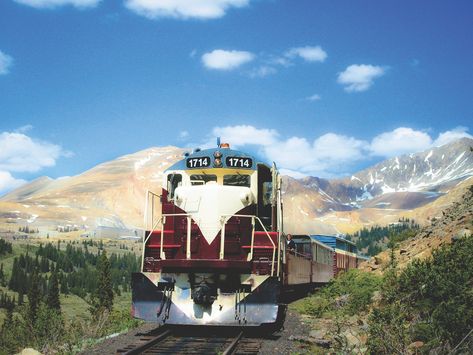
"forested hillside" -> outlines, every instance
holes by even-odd
[[[98,337],[122,329],[135,322],[130,319],[128,309],[114,308],[113,302],[123,294],[129,302],[131,273],[139,269],[140,259],[135,253],[127,250],[128,246],[120,245],[120,253],[112,252],[108,258],[103,243],[89,240],[80,242],[59,242],[34,245],[14,244],[0,239],[0,255],[4,254],[0,266],[0,309],[7,311],[0,332],[0,354],[12,354],[25,347],[30,346],[43,351],[54,348],[66,352],[75,347],[80,347],[84,339]],[[79,317],[65,317],[71,312],[83,304],[87,306]],[[68,303],[66,307],[61,304],[61,300]]]
[[[352,234],[347,234],[345,238],[356,243],[357,249],[371,256],[375,255],[384,250],[388,247],[389,241],[399,242],[415,236],[421,227],[415,221],[408,218],[401,218],[397,223],[393,223],[387,226],[378,226],[378,225],[368,228],[364,228]]]

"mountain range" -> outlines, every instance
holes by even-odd
[[[415,218],[421,224],[440,214],[443,209],[457,199],[464,189],[472,184],[473,164],[472,139],[463,138],[451,143],[422,152],[391,158],[345,178],[331,179],[308,177],[297,179],[287,176],[283,177],[283,191],[285,218],[285,229],[294,233],[343,233],[352,232],[365,226],[394,223],[401,217]],[[39,229],[41,233],[52,233],[67,226],[82,230],[90,231],[98,228],[139,229],[143,227],[144,198],[147,190],[160,192],[163,171],[183,156],[185,149],[171,146],[151,148],[101,164],[79,175],[59,179],[39,178],[0,197],[0,226],[14,230],[21,226],[29,225]]]

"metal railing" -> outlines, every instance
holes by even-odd
[[[251,240],[250,251],[247,258],[247,261],[251,261],[253,258],[254,245],[255,229],[255,219],[259,222],[263,229],[266,235],[270,241],[273,247],[272,259],[271,268],[271,276],[274,276],[274,263],[276,255],[276,249],[277,249],[276,245],[269,234],[259,217],[252,215],[227,215],[221,215],[222,227],[221,233],[220,254],[220,260],[224,259],[225,230],[225,226],[229,219],[233,217],[244,218],[252,218],[252,225]],[[278,262],[279,265],[279,259]]]
[[[161,206],[161,195],[159,195],[149,190],[148,189],[145,198],[144,222],[144,230],[147,230],[147,228],[149,224],[149,215],[151,211],[151,224],[155,223],[154,222],[154,213],[155,203],[155,199],[156,197],[159,202],[159,206]]]
[[[187,217],[187,227],[186,250],[186,259],[191,259],[191,251],[190,247],[191,241],[191,214],[184,214],[178,213],[176,214],[163,214],[154,224],[146,237],[144,241],[143,248],[143,255],[142,259],[144,260],[144,256],[145,248],[147,242],[150,237],[159,224],[163,225],[161,229],[160,248],[160,259],[166,259],[163,246],[164,240],[164,226],[166,222],[166,217]]]

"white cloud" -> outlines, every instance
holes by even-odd
[[[225,50],[217,49],[202,55],[202,61],[205,67],[209,69],[220,70],[232,70],[237,68],[248,62],[252,61],[255,57],[252,53],[245,51],[230,50],[230,51]]]
[[[13,0],[20,4],[27,5],[36,8],[54,8],[68,5],[73,6],[80,9],[94,7],[98,5],[102,0]]]
[[[222,142],[226,142],[230,143],[232,147],[240,147],[246,145],[260,145],[264,146],[274,144],[276,141],[278,134],[276,130],[272,129],[259,129],[250,125],[238,125],[236,126],[214,127],[212,131],[211,144],[213,147],[216,137],[221,137]]]
[[[31,131],[33,128],[33,126],[29,124],[22,126],[14,130],[16,131],[13,132],[18,133],[25,133]]]
[[[292,61],[288,58],[287,57],[275,56],[277,57],[272,56],[268,59],[268,63],[272,65],[279,65],[285,67],[289,67],[293,65]]]
[[[323,62],[327,57],[327,53],[319,46],[314,47],[308,46],[303,47],[298,47],[289,49],[281,55],[262,53],[257,56],[251,52],[245,51],[229,50],[217,49],[202,55],[201,60],[205,67],[209,69],[220,70],[232,70],[237,68],[244,64],[254,61],[256,62],[253,68],[246,73],[251,78],[262,78],[276,73],[279,67],[288,67],[293,66],[296,58],[301,58],[309,62]],[[196,54],[193,50],[191,57]]]
[[[191,18],[202,19],[214,19],[223,17],[228,9],[233,7],[240,8],[247,6],[251,0],[126,0],[125,6],[132,11],[147,18],[154,19],[168,17],[180,19],[187,19]]]
[[[364,157],[363,151],[367,148],[367,142],[348,136],[332,133],[328,133],[321,136],[315,140],[313,145],[314,153],[321,159],[334,159],[343,163],[346,161],[363,159]]]
[[[70,156],[73,154],[64,150],[61,146],[32,138],[25,134],[32,129],[32,125],[26,125],[17,129],[13,132],[4,132],[0,133],[0,194],[18,187],[27,181],[15,178],[11,173],[13,172],[22,173],[34,173],[39,171],[44,168],[54,166],[58,158],[62,156]]]
[[[249,76],[252,78],[260,78],[268,76],[276,73],[277,71],[276,69],[270,66],[263,65],[250,71]]]
[[[50,143],[33,139],[22,133],[4,132],[0,134],[0,170],[11,172],[36,172],[45,167],[50,167],[55,165],[56,161],[59,157],[69,155],[60,146]]]
[[[285,53],[285,56],[289,58],[300,57],[307,61],[312,62],[324,62],[327,57],[327,53],[319,46],[306,46],[304,47],[300,47],[292,48]]]
[[[408,153],[420,152],[432,146],[432,139],[426,132],[414,130],[412,128],[404,127],[400,127],[390,132],[385,132],[373,138],[370,147],[370,149],[373,155],[387,157],[391,157]]]
[[[309,175],[327,177],[341,176],[350,173],[357,163],[371,160],[376,156],[386,158],[407,153],[413,153],[423,151],[432,147],[436,142],[449,141],[463,137],[470,137],[465,127],[458,127],[452,130],[441,133],[435,141],[425,132],[406,127],[400,127],[391,131],[382,133],[376,136],[370,141],[331,132],[312,139],[294,136],[284,138],[280,133],[273,129],[257,128],[251,125],[234,125],[236,126],[214,127],[212,133],[204,147],[215,147],[215,137],[221,137],[223,142],[229,142],[232,148],[243,149],[247,146],[253,146],[261,157],[270,162],[275,160],[282,173],[295,177],[300,177]]]
[[[317,94],[313,94],[315,95],[312,95],[306,98],[309,101],[317,101],[321,100],[321,96]]]
[[[0,75],[4,75],[9,73],[9,70],[13,63],[13,58],[10,56],[0,51]]]
[[[367,65],[363,64],[361,65],[351,65],[346,68],[343,72],[339,73],[337,81],[341,84],[345,86],[345,90],[348,92],[359,92],[368,90],[372,86],[375,79],[380,77],[385,74],[385,68],[379,66]]]
[[[364,150],[368,143],[351,137],[329,133],[315,139],[311,142],[304,138],[295,136],[282,139],[277,131],[273,129],[257,128],[250,125],[236,125],[238,126],[215,127],[212,131],[212,135],[205,147],[214,146],[215,137],[221,137],[223,142],[229,142],[233,148],[242,148],[247,145],[256,146],[259,154],[269,161],[276,161],[278,165],[285,173],[295,177],[306,175],[316,175],[331,176],[346,168],[347,163],[351,163],[365,158]]]
[[[473,139],[473,136],[468,133],[467,134],[468,128],[460,126],[450,130],[446,131],[439,134],[438,138],[434,141],[433,145],[436,146],[440,146],[444,145],[461,138],[469,138]]]
[[[9,172],[0,170],[0,195],[10,190],[17,188],[26,183],[26,180],[14,178]]]

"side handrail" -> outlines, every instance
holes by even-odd
[[[148,235],[144,237],[142,249],[142,261],[141,270],[143,271],[145,255],[146,248],[146,244],[148,240],[157,226],[158,226],[161,221],[162,223],[162,218],[161,218],[156,221],[156,222],[152,227],[148,233]],[[163,226],[162,231],[164,228],[164,224],[163,222]],[[162,249],[162,243],[161,245],[161,251]]]
[[[149,208],[150,202],[150,195],[151,197],[151,224],[153,224],[154,220],[154,213],[155,197],[159,197],[159,201],[161,199],[161,195],[159,195],[149,190],[147,190],[145,200],[144,222],[144,229],[146,230],[149,224],[149,212],[150,206]]]
[[[248,218],[252,218],[252,231],[250,251],[248,255],[247,261],[251,261],[253,258],[254,245],[255,225],[255,219],[259,222],[263,229],[266,235],[270,241],[273,247],[272,261],[271,266],[271,276],[274,276],[274,264],[276,252],[276,245],[269,234],[259,217],[252,215],[233,215],[229,214],[227,215],[222,215],[222,229],[221,234],[220,255],[220,259],[224,258],[225,229],[226,224],[231,217]],[[279,265],[279,259],[278,262]]]
[[[175,213],[177,214],[165,214],[161,215],[159,219],[155,223],[152,227],[148,234],[145,238],[143,243],[142,262],[142,268],[143,270],[146,243],[158,225],[162,224],[161,232],[160,245],[160,257],[163,261],[166,259],[163,246],[164,242],[164,226],[166,222],[166,217],[186,217],[187,221],[187,226],[186,249],[186,258],[189,259],[191,258],[191,252],[190,248],[191,242],[191,214]]]

